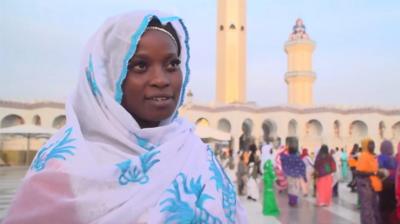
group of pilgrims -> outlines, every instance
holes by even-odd
[[[238,154],[239,160],[236,167],[232,148],[217,154],[227,174],[237,186],[237,191],[239,195],[251,201],[260,201],[263,206],[263,214],[267,216],[280,216],[280,211],[275,194],[287,195],[289,208],[299,206],[299,200],[303,197],[315,197],[316,206],[320,207],[331,206],[334,197],[339,197],[339,182],[342,182],[341,186],[348,186],[345,190],[357,194],[357,208],[360,212],[360,219],[362,224],[389,224],[400,223],[400,165],[400,141],[397,146],[397,153],[394,152],[394,146],[390,140],[382,140],[378,151],[374,141],[368,138],[362,140],[359,144],[355,144],[350,152],[342,148],[330,148],[324,144],[310,152],[307,148],[300,149],[298,139],[294,137],[287,137],[284,145],[276,144],[271,141],[267,141],[261,145],[251,144],[246,148],[239,150]]]

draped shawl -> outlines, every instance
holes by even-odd
[[[215,158],[213,152],[194,133],[193,125],[178,116],[177,110],[182,103],[189,77],[189,42],[188,32],[181,18],[157,12],[146,12],[142,11],[129,13],[108,19],[89,41],[83,58],[78,85],[66,103],[66,125],[47,142],[38,152],[15,197],[4,223],[169,223],[247,223],[245,214],[239,203],[233,185]],[[181,54],[183,82],[178,105],[174,114],[162,122],[158,127],[141,129],[132,116],[121,106],[122,94],[122,84],[127,74],[127,64],[135,52],[139,40],[154,15],[164,24],[170,21],[177,32],[182,49]]]

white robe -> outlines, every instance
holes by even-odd
[[[182,103],[189,77],[189,50],[187,29],[180,18],[156,12],[134,12],[110,18],[91,39],[85,52],[78,86],[66,104],[67,121],[65,126],[46,143],[37,154],[15,197],[8,214],[4,220],[4,224],[19,223],[151,223],[247,223],[246,216],[238,201],[233,185],[220,166],[211,150],[194,134],[193,125],[178,117],[177,111],[157,127],[141,129],[135,120],[120,104],[122,96],[122,84],[127,72],[128,61],[134,55],[137,45],[151,18],[156,15],[162,23],[171,22],[178,34],[181,47],[181,70],[184,77],[177,110]]]

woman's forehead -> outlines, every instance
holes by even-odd
[[[156,30],[147,30],[142,36],[138,44],[135,54],[149,53],[153,51],[154,51],[165,54],[173,54],[177,55],[178,54],[178,50],[176,44],[168,35]]]

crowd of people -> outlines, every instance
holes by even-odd
[[[400,142],[397,147],[397,154],[394,153],[394,147],[391,141],[385,140],[380,144],[379,153],[376,153],[374,141],[368,138],[361,141],[361,145],[355,144],[349,153],[343,148],[331,148],[324,144],[311,152],[305,148],[300,149],[298,139],[294,137],[288,137],[281,147],[268,142],[258,147],[251,143],[247,149],[242,149],[238,152],[239,162],[235,168],[232,150],[220,157],[222,163],[231,179],[236,183],[238,194],[252,201],[262,201],[263,207],[263,214],[277,217],[280,213],[275,194],[287,194],[289,206],[294,207],[298,205],[302,197],[315,197],[316,206],[330,206],[334,197],[339,197],[339,182],[347,183],[348,189],[343,189],[358,195],[357,207],[360,211],[361,223],[389,223],[400,223],[400,186],[396,186],[396,181],[400,181],[400,171],[396,171],[400,160]]]

